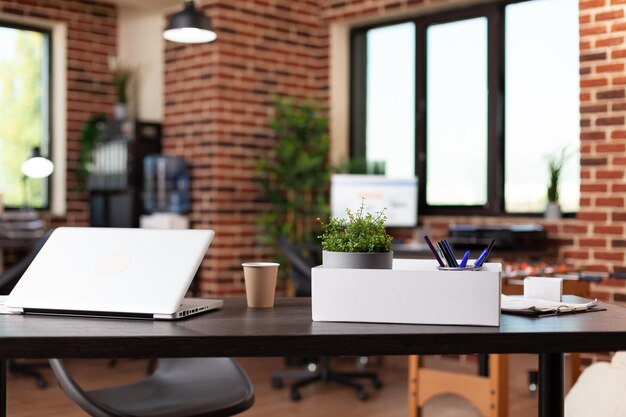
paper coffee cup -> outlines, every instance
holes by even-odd
[[[242,264],[244,272],[245,287],[248,307],[273,307],[274,301],[277,278],[279,264],[271,262],[248,262]]]

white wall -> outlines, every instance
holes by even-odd
[[[135,69],[135,78],[130,91],[131,108],[137,118],[143,121],[163,121],[163,89],[164,79],[163,75],[164,51],[164,41],[162,37],[162,30],[166,20],[161,10],[147,10],[124,6],[120,6],[118,10],[118,57],[123,63],[132,65]]]

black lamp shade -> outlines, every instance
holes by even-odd
[[[205,15],[200,11],[196,9],[193,1],[186,1],[183,10],[170,16],[167,26],[163,33],[164,38],[170,41],[182,43],[206,43],[214,41],[217,37],[216,33],[212,30],[212,26],[210,18]]]

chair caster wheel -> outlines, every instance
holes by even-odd
[[[290,399],[293,401],[297,401],[301,400],[301,395],[296,391],[292,391],[290,395]]]
[[[370,398],[369,397],[368,393],[365,391],[358,391],[357,394],[357,398],[361,401],[365,401]]]
[[[272,388],[277,389],[283,388],[284,386],[282,379],[278,378],[272,378],[271,383]]]
[[[375,380],[373,383],[374,388],[377,389],[377,390],[382,388],[383,387],[383,383],[379,380]]]
[[[41,378],[36,380],[36,384],[39,389],[43,389],[47,388],[48,384],[46,380]]]

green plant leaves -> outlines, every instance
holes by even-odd
[[[322,226],[323,234],[319,236],[322,240],[322,246],[324,250],[336,252],[387,252],[391,251],[391,244],[393,238],[386,233],[385,224],[387,217],[384,210],[375,214],[369,213],[364,214],[364,203],[362,203],[360,208],[356,213],[347,208],[346,212],[348,217],[347,219],[335,218],[331,218],[329,222],[325,223],[318,219]]]
[[[84,190],[86,186],[86,182],[90,172],[90,167],[94,162],[94,153],[97,146],[101,141],[103,126],[106,121],[106,115],[100,114],[91,117],[87,120],[80,136],[80,147],[78,157],[78,165],[76,172],[79,190]]]
[[[269,210],[261,214],[258,221],[265,243],[274,244],[279,236],[284,236],[294,243],[310,243],[315,239],[316,218],[328,214],[328,190],[330,179],[330,164],[328,160],[329,143],[328,132],[328,119],[323,108],[313,103],[296,103],[287,99],[276,99],[274,109],[274,115],[269,124],[275,135],[276,141],[267,157],[257,160],[255,164],[256,176],[262,199],[269,203]]]

